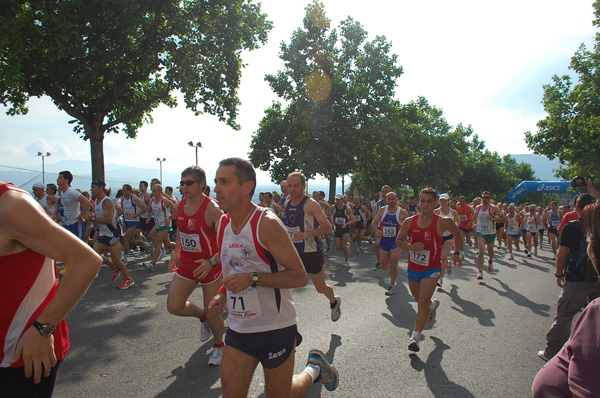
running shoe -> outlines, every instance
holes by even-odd
[[[331,320],[335,322],[338,321],[341,316],[341,297],[337,296],[335,296],[336,301],[335,305],[331,310]]]
[[[227,320],[229,316],[229,313],[227,308],[224,308],[224,310],[221,314],[221,318],[224,320]]]
[[[206,322],[201,322],[201,327],[199,336],[201,342],[205,342],[209,340],[212,336],[212,332],[210,328],[210,325],[208,321],[204,321]]]
[[[531,258],[532,257],[531,253],[527,253],[526,257]]]
[[[217,347],[213,346],[213,349],[210,357],[208,363],[209,366],[218,366],[220,365],[222,361],[223,351],[223,347]]]
[[[428,318],[428,322],[431,323],[435,321],[436,317],[436,311],[440,304],[440,302],[438,299],[434,298],[430,301],[432,302],[429,307],[430,311],[429,312]],[[433,308],[430,307],[434,306],[433,307]]]
[[[538,350],[537,356],[543,360],[547,362],[551,359],[546,355],[544,350],[540,350],[539,352]]]
[[[118,289],[124,290],[127,289],[135,284],[134,280],[131,278],[127,279],[124,279],[121,285],[118,286]]]
[[[414,352],[419,352],[420,350],[419,344],[417,340],[411,337],[409,341],[408,350]]]
[[[343,267],[349,268],[350,266],[348,261],[346,261],[343,263]]]
[[[63,274],[67,271],[67,264],[65,263],[61,269],[61,270],[57,272],[62,275]]]
[[[143,262],[142,265],[149,270],[149,271],[154,272],[155,268],[155,264]]]
[[[339,376],[338,372],[335,367],[328,362],[323,352],[317,349],[312,349],[309,353],[307,364],[318,366],[320,370],[320,375],[314,382],[321,382],[325,388],[329,391],[334,391],[337,387],[339,383]]]
[[[111,281],[115,281],[120,275],[121,273],[119,269],[118,268],[114,268],[116,269],[113,269],[113,274],[111,280]]]
[[[439,278],[437,282],[437,287],[441,289],[443,284],[443,278]]]
[[[391,296],[395,293],[396,287],[395,285],[393,286],[390,285],[386,290],[384,295]]]
[[[135,258],[139,258],[144,252],[141,250],[137,251],[136,251],[134,255]]]
[[[478,274],[477,279],[483,279],[483,275],[482,271],[479,271]]]
[[[453,273],[452,272],[452,268],[451,265],[448,265],[446,269],[446,273],[449,274]]]
[[[536,255],[538,255],[538,251],[536,246],[534,249],[534,255],[538,256]]]
[[[493,264],[491,260],[489,260],[488,263],[488,271],[491,272],[493,271]]]
[[[373,271],[377,271],[381,269],[380,263],[379,262],[374,266]]]
[[[514,258],[512,254],[510,256],[509,254],[508,260],[514,260]]]
[[[159,262],[163,259],[167,252],[166,251],[164,248],[162,248],[159,255],[157,262]]]

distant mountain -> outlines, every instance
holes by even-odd
[[[523,162],[531,165],[535,173],[535,177],[543,181],[557,181],[560,179],[554,176],[556,170],[558,170],[560,165],[558,159],[550,160],[547,157],[538,155],[530,154],[522,154],[518,155],[512,154],[510,155],[519,163]]]

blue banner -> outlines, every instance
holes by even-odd
[[[558,181],[553,182],[543,181],[524,181],[506,195],[506,200],[510,203],[515,203],[520,198],[529,193],[567,193],[570,186],[570,182]]]

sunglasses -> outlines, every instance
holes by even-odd
[[[482,199],[490,199],[490,197],[488,196],[483,196]]]
[[[195,180],[186,180],[184,181],[180,181],[180,185],[183,186],[183,185],[187,186],[191,186],[195,183],[197,183],[197,181]]]

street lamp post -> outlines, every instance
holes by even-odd
[[[163,183],[163,179],[162,164],[165,160],[166,162],[166,158],[163,158],[157,157],[156,161],[159,161],[160,163],[160,178],[161,184]]]
[[[41,156],[42,158],[42,176],[44,186],[45,184],[45,171],[44,158],[52,155],[50,154],[52,153],[47,152],[44,155],[42,152],[38,152],[37,156]]]
[[[198,142],[195,144],[194,145],[193,141],[189,141],[191,142],[188,142],[188,145],[195,148],[196,160],[196,166],[198,166],[198,148],[202,148],[202,146],[200,142]]]

